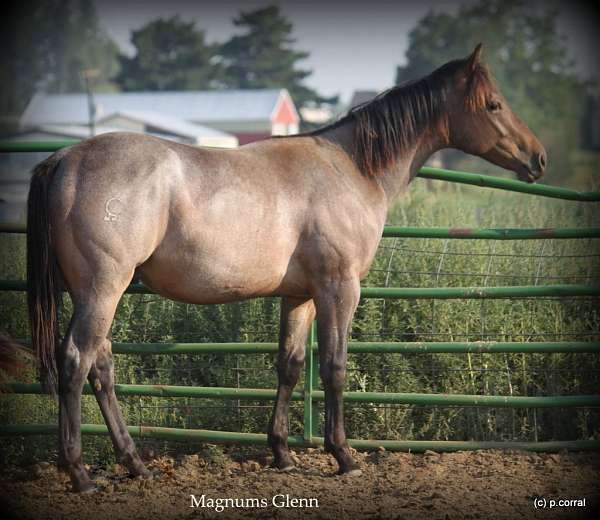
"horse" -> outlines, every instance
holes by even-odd
[[[274,409],[268,429],[268,443],[274,454],[274,467],[285,472],[294,466],[287,444],[289,402],[305,358],[305,344],[310,325],[316,317],[320,374],[325,392],[324,448],[337,460],[340,474],[359,475],[361,470],[350,452],[345,433],[342,391],[346,380],[347,338],[360,295],[360,281],[367,275],[380,241],[388,209],[405,190],[432,152],[453,147],[515,172],[520,180],[534,182],[545,173],[546,153],[540,141],[510,109],[481,57],[481,43],[465,58],[450,61],[423,78],[387,90],[330,125],[305,134],[267,139],[231,150],[200,148],[133,133],[105,133],[56,152],[33,169],[28,202],[28,301],[32,338],[45,388],[59,392],[59,467],[69,473],[73,491],[93,491],[94,485],[82,463],[81,432],[81,393],[86,379],[90,382],[112,440],[117,458],[134,476],[149,476],[125,424],[114,390],[114,373],[109,334],[117,304],[134,276],[163,297],[194,304],[214,304],[267,296],[281,296],[281,321],[277,362],[278,384]],[[65,337],[58,341],[58,299],[63,288],[71,295],[73,311]]]

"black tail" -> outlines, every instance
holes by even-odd
[[[29,192],[27,214],[27,280],[28,304],[32,341],[32,347],[35,351],[39,361],[40,379],[46,391],[50,393],[56,393],[57,381],[56,347],[58,339],[58,311],[61,299],[60,274],[52,246],[48,196],[49,187],[54,173],[63,154],[55,154],[34,167]]]

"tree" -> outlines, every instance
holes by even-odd
[[[270,6],[265,8],[247,12],[243,11],[233,20],[234,26],[246,29],[243,34],[234,36],[221,47],[220,54],[222,55],[225,68],[225,82],[228,87],[244,89],[261,88],[287,88],[297,104],[302,105],[308,101],[326,101],[313,90],[302,83],[313,71],[297,68],[297,63],[307,58],[309,53],[292,49],[295,40],[292,36],[292,24],[280,12],[278,6]]]
[[[579,123],[586,86],[576,75],[568,58],[564,41],[557,32],[557,11],[550,9],[540,13],[538,4],[533,5],[517,0],[482,0],[474,4],[467,4],[454,14],[429,12],[409,34],[409,47],[406,54],[408,64],[397,68],[396,82],[400,83],[426,74],[446,61],[468,55],[479,41],[484,43],[484,60],[489,64],[500,89],[515,112],[539,135],[549,152],[549,172],[553,177],[569,175],[572,169],[569,155],[578,146]]]
[[[0,104],[1,124],[4,131],[14,130],[20,114],[37,89],[42,89],[48,92],[61,92],[82,91],[84,87],[81,76],[82,69],[97,69],[96,88],[107,90],[115,87],[110,80],[118,68],[116,46],[99,27],[97,15],[91,0],[49,0],[45,2],[30,0],[6,1],[2,8],[4,16],[0,18],[0,42],[5,54],[0,72]]]
[[[116,80],[123,90],[180,90],[209,89],[216,86],[220,75],[221,69],[215,57],[216,46],[207,44],[203,32],[196,29],[194,22],[185,23],[177,16],[167,19],[159,19],[132,33],[131,41],[137,50],[133,57],[119,56],[121,68]]]
[[[92,69],[97,70],[95,87],[104,90],[115,90],[111,80],[118,70],[117,54],[118,49],[115,43],[100,29],[96,12],[92,0],[54,0],[46,4],[46,29],[45,40],[42,44],[42,55],[47,76],[45,90],[49,92],[76,92],[85,90],[81,75],[83,70]]]

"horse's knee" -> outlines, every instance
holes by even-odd
[[[325,389],[337,392],[343,391],[345,385],[346,375],[346,368],[345,364],[334,361],[331,361],[320,364],[320,373]]]
[[[279,359],[277,368],[280,382],[284,384],[296,384],[303,366],[305,358],[305,354],[303,350],[298,350],[292,352],[284,358]]]
[[[324,451],[331,454],[335,456],[336,455],[343,451],[345,444],[338,442],[334,439],[327,435],[324,438]]]

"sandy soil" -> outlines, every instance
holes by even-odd
[[[302,518],[385,519],[533,518],[590,518],[600,504],[600,453],[539,454],[499,451],[418,454],[379,452],[356,454],[363,472],[362,477],[336,477],[334,460],[319,449],[309,449],[294,453],[298,468],[292,473],[282,473],[268,468],[270,460],[265,450],[251,457],[188,455],[175,459],[165,457],[151,459],[148,464],[157,473],[153,480],[129,479],[119,465],[109,468],[91,467],[91,471],[101,490],[85,495],[71,493],[68,478],[48,463],[11,471],[0,476],[0,496],[5,514],[18,519],[165,520],[176,518],[243,518],[298,519]],[[219,513],[210,507],[191,507],[191,494],[208,506],[211,499],[264,498],[265,507],[228,508]],[[534,508],[535,497],[550,499],[586,499],[586,507]],[[278,495],[318,500],[318,507],[275,507],[271,500]],[[275,502],[285,501],[285,497],[276,497]],[[316,505],[308,500],[300,505]]]

